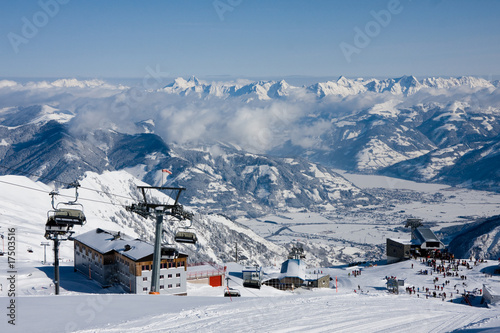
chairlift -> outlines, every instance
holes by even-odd
[[[175,241],[179,243],[196,244],[197,240],[197,237],[195,233],[188,231],[177,231],[175,235]]]
[[[49,212],[49,219],[53,219],[57,224],[76,225],[82,225],[86,223],[86,218],[83,212],[83,207],[81,204],[77,204],[82,208],[80,209],[69,208],[63,207],[61,208],[57,207],[56,210]]]
[[[161,249],[161,259],[174,259],[178,258],[179,254],[178,250],[174,247],[168,246],[162,246]]]
[[[260,277],[258,272],[252,272],[251,276],[244,279],[243,283],[243,287],[259,289],[261,288],[261,282]]]
[[[180,230],[176,232],[174,240],[179,243],[196,244],[197,242],[197,237],[195,233],[188,230],[191,230],[192,222],[193,221],[189,221],[191,222],[189,226],[184,228],[186,229],[184,230]]]
[[[239,290],[231,288],[226,288],[224,291],[224,297],[241,297],[241,294]]]
[[[52,221],[59,225],[71,225],[69,226],[77,225],[81,226],[85,224],[86,220],[83,210],[83,205],[77,202],[78,198],[78,187],[80,187],[79,183],[75,181],[75,183],[70,184],[75,187],[75,200],[67,202],[61,202],[56,205],[54,203],[54,198],[58,193],[53,191],[49,194],[52,196],[52,206],[53,210],[51,210],[47,213],[48,217],[48,222]]]
[[[72,227],[72,225],[66,224],[57,224],[54,219],[49,218],[45,226],[45,238],[49,240],[51,235],[65,235]]]
[[[164,235],[168,234],[168,230],[163,229],[162,232],[161,256],[161,260],[168,259],[174,259],[178,258],[179,254],[178,250],[176,249],[174,245],[170,244],[169,245],[168,239],[165,238]]]
[[[241,295],[240,291],[238,289],[230,288],[229,286],[229,282],[230,278],[228,277],[226,277],[226,288],[224,291],[224,297],[240,297]]]

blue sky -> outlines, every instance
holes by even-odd
[[[41,0],[37,1],[3,1],[0,13],[0,75],[7,77],[141,78],[148,74],[147,68],[157,68],[165,75],[172,76],[277,78],[294,76],[317,77],[357,76],[370,77],[395,77],[407,74],[419,76],[457,76],[464,75],[495,76],[500,74],[500,1],[423,0],[326,1],[217,0],[189,1],[116,1]],[[385,20],[377,21],[373,13],[381,14]]]

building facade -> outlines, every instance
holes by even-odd
[[[149,293],[151,285],[154,247],[153,245],[139,239],[135,239],[119,232],[108,231],[99,228],[74,237],[74,269],[99,283],[104,287],[114,285],[119,285],[126,291],[132,293]],[[161,260],[160,269],[159,290],[160,294],[187,295],[186,279],[187,255],[180,253],[176,258]]]
[[[386,247],[387,263],[391,264],[402,260],[406,260],[411,258],[411,240],[404,240],[387,238],[386,243]]]

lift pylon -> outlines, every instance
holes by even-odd
[[[159,287],[160,265],[162,257],[172,256],[176,256],[176,250],[171,248],[162,249],[163,217],[166,215],[172,216],[180,220],[193,220],[194,214],[185,210],[179,202],[180,195],[186,188],[174,187],[164,187],[142,186],[137,186],[143,196],[143,202],[133,204],[126,209],[133,212],[134,212],[145,218],[155,216],[156,218],[154,251],[153,258],[153,265],[151,285],[150,294],[159,294]],[[167,202],[163,203],[156,202],[153,198],[148,199],[147,194],[148,190],[157,190],[162,191],[167,190],[172,191],[174,202],[171,204]],[[192,233],[195,239],[197,236]]]

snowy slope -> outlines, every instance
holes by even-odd
[[[187,297],[148,295],[104,294],[93,291],[92,282],[82,275],[68,270],[62,278],[69,290],[63,289],[60,296],[48,295],[35,297],[20,293],[15,299],[17,303],[17,318],[15,327],[8,325],[5,319],[0,322],[1,332],[191,332],[195,331],[218,332],[253,332],[257,331],[316,332],[388,332],[401,331],[424,332],[449,332],[462,329],[494,332],[500,328],[500,316],[497,307],[472,307],[461,303],[461,298],[453,286],[458,285],[459,292],[481,289],[484,283],[494,286],[500,284],[499,276],[487,277],[481,271],[490,271],[496,263],[489,262],[480,264],[471,270],[461,267],[459,275],[467,275],[467,286],[463,287],[461,277],[449,277],[450,284],[445,286],[443,291],[447,293],[446,302],[434,297],[426,299],[425,293],[419,292],[418,297],[404,292],[404,287],[427,288],[434,290],[433,275],[419,275],[418,271],[430,268],[420,262],[414,260],[387,266],[320,268],[334,278],[329,289],[278,291],[270,287],[264,287],[259,290],[242,288],[240,279],[231,276],[230,285],[241,290],[242,298],[222,298],[223,287],[214,288],[201,285],[189,285]],[[48,277],[32,280],[40,268],[30,267],[31,263],[20,264],[19,284],[29,286],[36,291],[45,282],[50,281]],[[395,276],[406,281],[399,295],[387,294],[384,276]],[[347,276],[353,269],[362,269],[362,274],[355,278]],[[5,308],[9,298],[0,296],[1,307]],[[479,295],[473,302],[479,306]],[[237,267],[230,264],[234,272]],[[67,284],[71,277],[73,284]]]
[[[151,219],[145,219],[126,210],[126,206],[143,200],[137,188],[138,185],[147,185],[124,171],[119,172],[108,172],[100,175],[90,172],[80,181],[79,200],[84,206],[87,223],[82,227],[74,227],[75,235],[97,228],[123,232],[133,237],[138,237],[153,243],[155,222]],[[53,188],[38,182],[34,182],[25,177],[15,176],[2,176],[0,184],[0,213],[2,217],[2,232],[6,234],[6,228],[17,227],[19,251],[31,258],[36,257],[36,261],[42,261],[42,254],[39,250],[26,255],[28,248],[40,249],[40,243],[46,241],[43,237],[47,211],[51,209],[49,193]],[[180,251],[188,254],[192,262],[207,261],[218,261],[231,259],[235,242],[239,243],[240,250],[249,258],[248,264],[269,264],[275,257],[283,254],[285,250],[280,246],[275,245],[263,239],[248,229],[237,225],[221,216],[200,216],[191,227],[198,234],[199,242],[196,246],[181,244],[176,245]],[[165,221],[164,228],[170,236],[164,240],[173,244],[173,236],[176,230],[182,229],[187,223],[185,222]],[[67,260],[71,260],[73,253],[71,242],[63,242],[60,255]],[[57,202],[70,201],[74,196],[74,189],[61,189]],[[161,192],[154,192],[151,197],[162,202],[172,202],[171,198]]]

